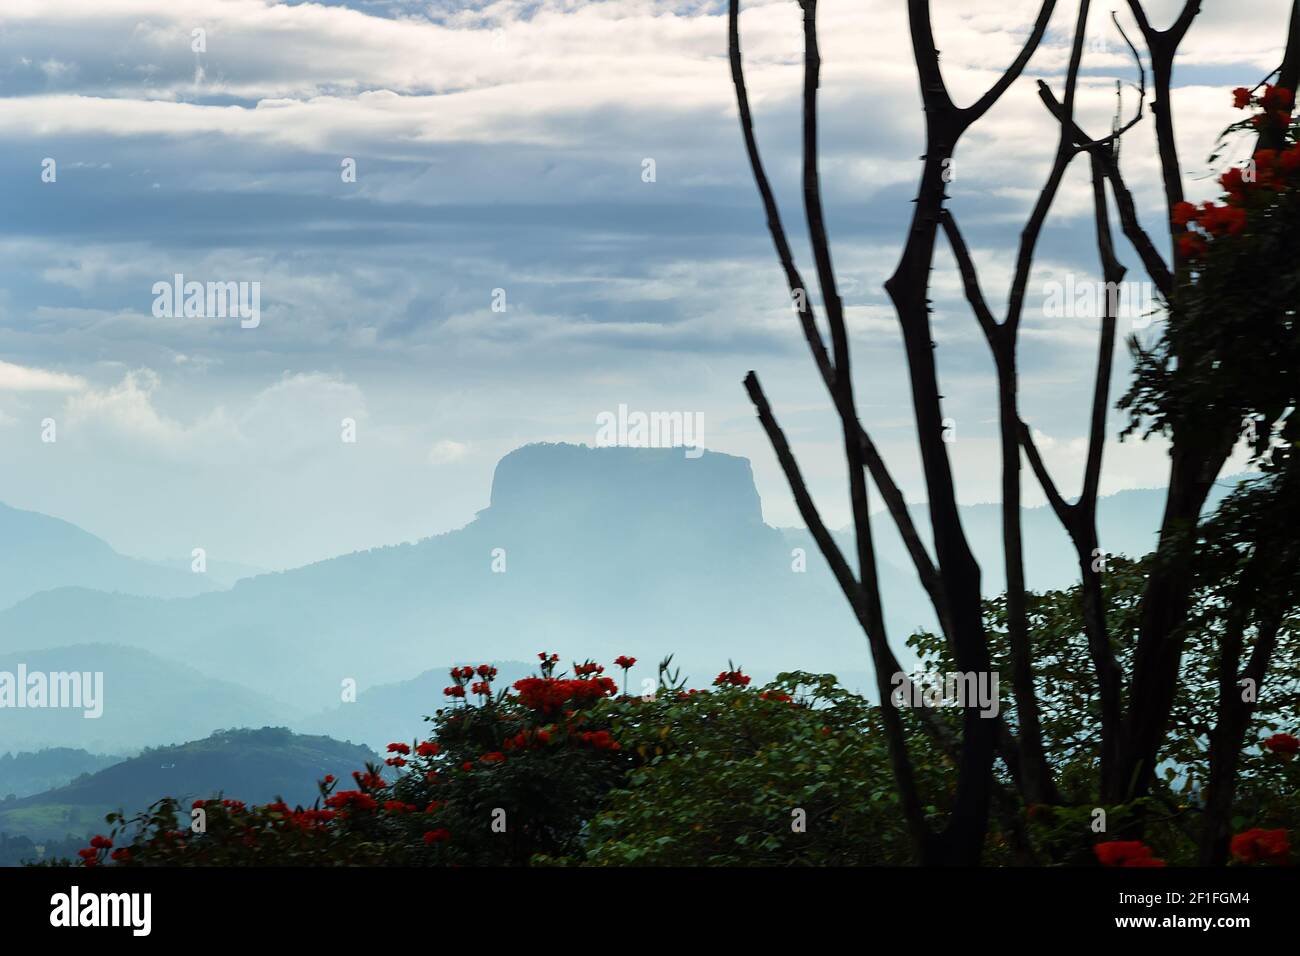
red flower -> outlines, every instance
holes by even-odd
[[[1196,207],[1191,202],[1181,201],[1173,207],[1172,221],[1176,225],[1182,226],[1196,219],[1197,215]],[[1240,178],[1240,170],[1234,168],[1230,173],[1235,172],[1239,180]],[[1225,174],[1223,178],[1226,178],[1228,174]]]
[[[379,806],[376,800],[368,794],[353,790],[336,793],[325,800],[327,807],[338,809],[375,810]]]
[[[392,753],[397,753],[403,755],[409,755],[410,751],[409,745],[402,743],[390,743],[387,747],[387,752]]]
[[[462,764],[462,769],[467,772],[472,771],[473,767],[474,766],[472,762],[467,761]]]
[[[637,658],[625,655],[621,655],[615,659],[614,664],[625,670],[629,669],[636,664]]]
[[[97,850],[90,848],[85,848],[78,851],[78,856],[82,858],[89,866],[90,861],[94,860],[98,854]]]
[[[745,675],[738,670],[721,672],[714,680],[714,686],[733,686],[742,687],[750,684],[751,678]]]
[[[427,757],[436,756],[440,751],[440,746],[436,743],[428,741],[419,744],[416,749],[419,756]]]
[[[477,672],[478,676],[489,681],[497,675],[497,668],[486,664],[478,665]]]
[[[1205,242],[1198,236],[1185,234],[1178,237],[1178,249],[1180,254],[1185,258],[1197,258],[1204,254],[1205,248]]]
[[[1300,752],[1300,740],[1291,734],[1283,733],[1277,733],[1263,741],[1263,746],[1270,751],[1279,755],[1289,758]]]
[[[456,698],[461,698],[465,697],[465,691],[464,687],[457,685],[444,688],[444,694]]]
[[[616,751],[621,749],[621,745],[611,737],[608,731],[602,730],[593,732],[584,732],[579,735],[579,739],[597,749]]]
[[[1100,863],[1105,866],[1164,866],[1163,861],[1151,862],[1136,862],[1154,859],[1151,849],[1140,841],[1108,841],[1094,845],[1093,849]]]
[[[481,761],[487,763],[503,763],[506,759],[504,754],[498,751],[485,754],[480,758]]]
[[[423,836],[423,840],[426,845],[431,845],[435,843],[449,841],[451,837],[450,831],[445,828],[441,828],[425,832]]]
[[[1285,87],[1266,85],[1265,91],[1259,101],[1266,111],[1287,111],[1293,106],[1293,92]]]
[[[324,778],[323,782],[327,784],[333,783],[335,779],[334,775],[328,773]]]
[[[97,835],[91,839],[90,846],[97,849],[108,849],[112,848],[113,844],[112,840],[101,835]]]
[[[601,676],[593,679],[565,680],[554,678],[526,678],[516,682],[513,687],[519,693],[519,701],[528,708],[545,712],[551,712],[559,709],[571,701],[575,703],[590,703],[603,697],[617,693],[618,688],[611,678]]]
[[[1244,864],[1260,863],[1281,864],[1287,863],[1290,849],[1288,835],[1286,829],[1265,830],[1261,828],[1255,828],[1233,836],[1230,845],[1232,856]]]
[[[113,851],[110,855],[111,859],[117,862],[129,862],[131,855],[129,849],[125,848],[120,848]]]
[[[1233,90],[1234,103],[1234,107],[1238,109],[1243,109],[1251,103],[1251,91],[1244,87],[1238,87]]]

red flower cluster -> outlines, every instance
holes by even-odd
[[[386,785],[381,776],[372,772],[368,771],[364,774],[359,771],[353,771],[352,776],[360,789],[364,791],[383,789]]]
[[[567,680],[547,677],[534,677],[518,680],[513,687],[518,692],[520,702],[526,707],[545,712],[551,712],[572,701],[575,705],[588,704],[603,697],[615,694],[618,688],[612,679],[605,677],[590,679]]]
[[[436,742],[426,741],[419,744],[416,751],[419,756],[426,757],[436,756],[440,751],[440,747]]]
[[[768,691],[764,690],[759,695],[760,699],[774,701],[784,703],[792,703],[793,699],[791,695],[777,691]]]
[[[746,686],[751,682],[751,678],[745,675],[739,670],[723,671],[714,680],[714,686],[731,686],[742,687]]]
[[[465,688],[459,685],[454,685],[444,688],[444,694],[456,698],[464,698],[466,693]]]
[[[625,655],[621,655],[614,660],[615,665],[625,670],[629,669],[636,664],[637,660],[636,658]]]
[[[1294,92],[1284,87],[1265,84],[1263,93],[1257,97],[1246,87],[1239,87],[1233,90],[1233,106],[1238,109],[1244,109],[1251,105],[1257,107],[1262,111],[1255,120],[1256,125],[1261,125],[1263,117],[1271,117],[1283,125],[1289,125],[1291,118],[1291,111],[1294,104]]]
[[[1246,169],[1234,167],[1222,174],[1218,180],[1226,193],[1222,203],[1206,202],[1198,206],[1186,201],[1176,204],[1172,211],[1173,225],[1188,227],[1188,231],[1178,237],[1178,251],[1183,258],[1194,260],[1202,258],[1208,250],[1207,240],[1243,234],[1248,225],[1247,205],[1250,195],[1261,190],[1281,191],[1296,185],[1295,178],[1300,168],[1300,143],[1283,150],[1259,149]],[[1242,86],[1234,90],[1234,105],[1241,110],[1253,105],[1261,110],[1253,119],[1258,127],[1271,117],[1285,129],[1291,125],[1294,96],[1291,91],[1281,87],[1266,86],[1258,97]]]
[[[440,828],[434,830],[425,832],[423,836],[423,842],[427,845],[431,845],[435,843],[449,841],[451,837],[450,831],[445,828]]]
[[[1166,867],[1165,860],[1153,857],[1151,849],[1140,841],[1109,841],[1094,845],[1093,849],[1100,863],[1105,866],[1118,867]]]
[[[357,790],[347,790],[333,794],[326,798],[325,803],[327,807],[340,810],[374,811],[378,806],[377,801],[368,794]]]
[[[599,674],[604,672],[604,667],[593,662],[589,662],[579,665],[575,665],[574,671],[576,675],[583,677],[593,674]]]
[[[591,732],[583,732],[578,735],[578,739],[596,749],[616,751],[621,749],[621,745],[605,730]]]
[[[1288,836],[1286,829],[1265,830],[1258,827],[1233,836],[1229,846],[1233,857],[1244,864],[1265,863],[1277,865],[1288,863],[1290,848]]]
[[[525,729],[512,737],[506,739],[503,743],[503,750],[511,750],[541,747],[547,745],[551,742],[553,734],[553,728],[544,728],[531,732]]]
[[[1287,758],[1295,756],[1300,750],[1300,740],[1288,733],[1277,733],[1263,741],[1262,746],[1274,753]]]

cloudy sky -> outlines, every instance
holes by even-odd
[[[210,556],[278,568],[460,527],[487,503],[494,462],[526,441],[595,442],[597,414],[618,408],[702,413],[706,447],[751,458],[770,523],[799,523],[785,485],[740,385],[746,370],[758,370],[831,524],[848,520],[836,422],[799,336],[745,161],[726,59],[726,4],[688,0],[276,3],[265,0],[4,0],[0,31],[0,501],[69,519],[134,555],[177,558],[202,545]],[[912,500],[923,500],[897,326],[880,286],[896,264],[919,168],[922,123],[902,1],[821,0],[823,186],[838,275],[848,308],[862,413]],[[997,312],[1002,311],[1015,241],[1054,148],[1055,128],[1033,92],[1037,77],[1059,86],[1076,7],[1064,1],[1023,79],[962,143],[950,192]],[[1023,409],[1066,488],[1078,480],[1097,319],[1043,316],[1044,282],[1098,277],[1084,162],[1078,162],[1052,215],[1032,281],[1022,343]],[[1234,119],[1228,88],[1254,84],[1280,62],[1287,0],[1258,0],[1249,6],[1211,2],[1193,26],[1175,77],[1177,129],[1193,198],[1212,194],[1205,161],[1217,132]],[[962,500],[997,500],[991,364],[942,243],[934,279],[937,341]],[[745,0],[741,28],[758,134],[789,223],[798,224],[800,12],[793,0]],[[1021,0],[934,0],[936,31],[946,78],[958,102],[971,102],[1016,54],[1037,7]],[[192,280],[260,282],[261,320],[155,317],[153,286],[179,273]],[[1115,105],[1114,81],[1135,76],[1103,3],[1096,3],[1078,109],[1087,129],[1106,131]],[[1161,218],[1150,120],[1126,139],[1123,161],[1148,225]],[[1161,483],[1163,448],[1129,441],[1108,451],[1105,490]],[[1150,0],[1151,20],[1168,25],[1179,4]],[[357,421],[356,443],[341,441],[342,419]],[[1135,280],[1141,269],[1126,243],[1120,251]],[[57,442],[41,441],[44,419],[55,419]]]

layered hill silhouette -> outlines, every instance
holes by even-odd
[[[190,596],[219,588],[228,582],[213,575],[195,574],[185,569],[128,557],[118,553],[105,541],[66,521],[35,512],[21,510],[0,504],[0,608],[7,607],[33,594],[57,587],[74,586],[110,592],[161,597]]]
[[[225,726],[286,722],[364,741],[410,734],[410,724],[381,731],[410,702],[413,725],[439,705],[442,676],[412,676],[454,661],[532,661],[539,650],[558,651],[564,660],[632,654],[640,658],[636,678],[653,677],[655,661],[669,653],[698,687],[732,660],[760,678],[789,668],[834,672],[848,687],[867,689],[869,668],[864,638],[808,533],[766,525],[748,460],[711,451],[691,460],[679,449],[592,448],[565,444],[534,444],[512,451],[497,464],[489,505],[464,528],[412,544],[384,547],[239,581],[229,590],[169,598],[65,586],[33,594],[0,614],[0,647],[24,648],[30,670],[58,647],[66,669],[113,672],[101,721],[32,710],[0,751],[54,743],[103,752],[119,745],[172,742]],[[934,618],[887,514],[874,523],[887,622],[895,647],[916,627],[933,627]],[[1139,556],[1151,549],[1163,502],[1162,491],[1130,491],[1101,499],[1101,543],[1106,551]],[[1078,577],[1072,551],[1048,509],[1025,509],[1028,584],[1035,589],[1070,586]],[[990,595],[1002,590],[1000,515],[996,505],[975,505],[961,511]],[[363,705],[349,695],[391,684]],[[102,644],[143,656],[110,660]],[[923,534],[928,526],[924,506],[912,508]],[[86,737],[117,726],[127,736]],[[69,651],[92,643],[101,647],[94,655]],[[319,715],[315,723],[298,724],[301,714]],[[798,549],[806,555],[806,572],[799,573]]]
[[[121,761],[122,757],[94,754],[78,748],[55,747],[32,752],[6,753],[0,755],[0,799],[25,797],[64,785],[84,774],[90,774]]]
[[[257,729],[229,730],[177,745],[155,748],[44,793],[0,803],[0,832],[36,839],[86,835],[104,829],[103,814],[121,808],[130,815],[145,809],[163,795],[178,798],[186,810],[193,800],[222,796],[260,804],[281,797],[289,804],[309,806],[318,796],[317,781],[330,774],[345,782],[353,771],[363,770],[368,761],[378,762],[378,756],[366,748],[318,736],[297,735],[280,726]]]
[[[0,671],[17,675],[19,663],[26,666],[28,673],[84,672],[103,673],[103,704],[101,716],[86,718],[84,709],[45,707],[36,709],[7,707],[0,711],[0,753],[32,751],[45,747],[75,746],[96,753],[120,754],[134,751],[144,744],[172,744],[201,737],[222,728],[281,723],[296,713],[290,706],[231,682],[213,678],[185,664],[127,645],[81,644],[68,646],[14,651],[0,649]],[[0,763],[0,795],[7,793],[4,766]]]
[[[450,666],[488,664],[498,668],[494,688],[499,690],[537,672],[537,662],[502,661],[487,659],[474,659],[429,670],[410,680],[371,687],[360,692],[355,700],[303,718],[294,723],[294,728],[303,733],[324,734],[342,740],[354,741],[381,751],[391,742],[406,742],[427,739],[431,727],[424,718],[449,702],[442,692],[449,682]],[[652,664],[644,673],[654,675]]]
[[[688,460],[679,449],[591,448],[569,445],[529,445],[504,457],[496,468],[490,504],[465,528],[419,542],[356,553],[293,570],[239,581],[231,590],[171,601],[66,588],[36,594],[0,615],[0,643],[38,649],[91,640],[140,648],[314,712],[339,705],[348,680],[360,687],[401,681],[451,659],[531,659],[543,647],[573,657],[633,654],[648,660],[671,652],[693,674],[717,673],[730,657],[752,668],[785,669],[861,665],[862,642],[849,611],[813,550],[805,573],[794,573],[786,534],[764,523],[748,460],[710,452]]]

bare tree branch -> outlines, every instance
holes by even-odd
[[[751,371],[744,380],[745,387],[789,484],[802,518],[832,570],[866,634],[873,653],[873,660],[892,768],[898,785],[902,811],[913,843],[917,859],[924,859],[930,837],[911,764],[908,758],[901,716],[892,696],[890,676],[899,671],[897,661],[888,647],[881,622],[878,588],[863,587],[855,577],[821,518],[803,480],[786,438],[775,418],[755,373]],[[875,568],[870,568],[873,584]]]
[[[1125,183],[1117,164],[1105,140],[1091,140],[1071,118],[1067,123],[1073,141],[1098,158],[1114,193],[1122,229],[1142,260],[1145,269],[1162,296],[1168,299],[1172,292],[1173,279],[1171,273],[1150,237],[1140,225],[1133,196]],[[1064,119],[1064,111],[1048,87],[1040,81],[1038,85],[1040,98],[1052,114],[1060,120]]]
[[[729,42],[731,71],[749,163],[764,206],[768,227],[807,342],[820,375],[833,399],[835,392],[835,371],[817,326],[809,295],[795,264],[776,201],[763,165],[754,133],[741,56],[738,25],[739,2],[732,0],[729,13]],[[902,494],[865,429],[859,429],[863,458],[911,557],[921,583],[932,603],[945,634],[949,633],[949,614],[940,576],[917,530]]]
[[[1033,29],[1015,60],[983,96],[964,111],[967,126],[977,121],[990,109],[1020,75],[1037,48],[1045,32],[1054,9],[1054,0],[1043,3]]]

